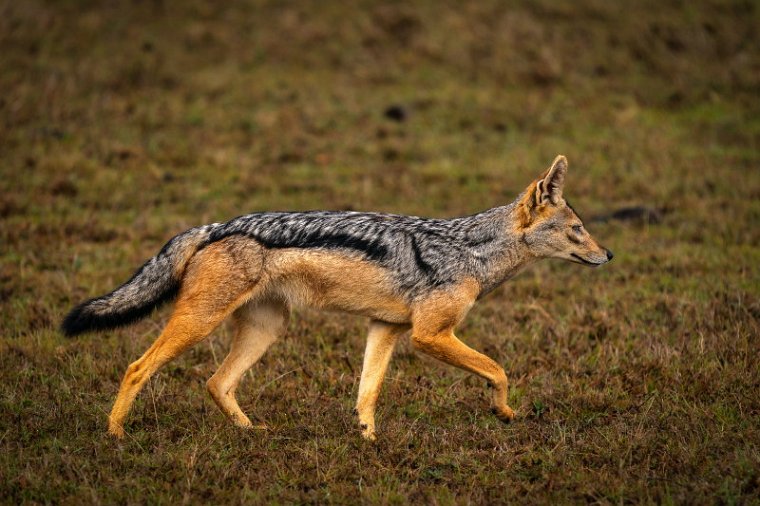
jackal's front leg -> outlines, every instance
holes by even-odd
[[[375,422],[374,418],[376,404],[382,382],[396,343],[399,336],[409,328],[407,325],[397,325],[373,320],[370,325],[363,365],[356,408],[363,437],[370,440],[375,440]]]
[[[507,393],[508,389],[507,376],[501,366],[491,359],[467,346],[454,335],[454,329],[462,320],[476,299],[478,291],[477,285],[465,281],[461,285],[452,287],[448,290],[434,293],[415,307],[412,323],[412,344],[421,351],[439,360],[473,373],[487,380],[489,385],[493,388],[493,396],[491,400],[491,409],[501,420],[508,422],[515,418],[515,413],[507,404]]]
[[[492,359],[472,349],[459,340],[454,334],[454,329],[461,321],[475,300],[478,291],[466,282],[449,290],[432,294],[429,298],[420,302],[415,309],[412,331],[412,343],[419,350],[441,361],[476,374],[485,379],[493,389],[491,410],[503,421],[508,422],[514,419],[516,413],[507,405],[508,381],[503,368]]]
[[[505,422],[509,422],[514,419],[516,413],[507,405],[508,381],[503,368],[490,358],[470,348],[463,343],[449,330],[436,334],[419,334],[413,333],[412,342],[419,350],[444,362],[476,374],[486,379],[493,390],[491,410],[498,418]]]

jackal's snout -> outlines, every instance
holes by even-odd
[[[598,244],[584,229],[579,241],[576,237],[570,236],[570,243],[565,243],[569,249],[565,249],[565,254],[569,253],[569,260],[593,267],[597,267],[607,263],[614,257],[612,251]],[[560,253],[559,257],[562,257],[562,253]]]

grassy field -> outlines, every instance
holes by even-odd
[[[339,503],[759,503],[760,474],[760,6],[755,2],[640,2],[633,5],[598,0],[493,2],[236,2],[226,9],[213,2],[29,2],[0,1],[0,501],[6,503]],[[509,202],[561,152],[571,161],[565,193],[598,239],[616,253],[614,262],[597,270],[550,260],[529,270],[476,305],[460,332],[466,342],[506,366],[518,420],[507,427],[490,415],[484,382],[415,353],[406,337],[395,355],[379,402],[377,443],[363,442],[353,415],[367,322],[351,317],[297,310],[283,339],[251,370],[237,392],[244,411],[272,426],[268,432],[244,432],[229,425],[206,394],[204,383],[224,357],[230,334],[226,327],[157,374],[138,399],[127,424],[128,437],[120,443],[105,434],[106,418],[126,366],[148,347],[167,318],[166,309],[129,328],[68,340],[56,328],[70,306],[116,287],[172,236],[186,228],[259,210],[357,209],[441,217],[467,214]],[[656,210],[655,219],[606,219],[628,205]]]

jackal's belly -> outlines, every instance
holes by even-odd
[[[269,292],[285,298],[292,305],[310,307],[333,311],[341,311],[394,323],[408,323],[412,312],[396,289],[389,272],[381,266],[353,255],[317,250],[287,249],[270,252],[266,262],[266,269],[269,280]]]

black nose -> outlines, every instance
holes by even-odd
[[[609,250],[608,249],[606,253],[608,261],[612,260],[614,256],[612,252]]]

